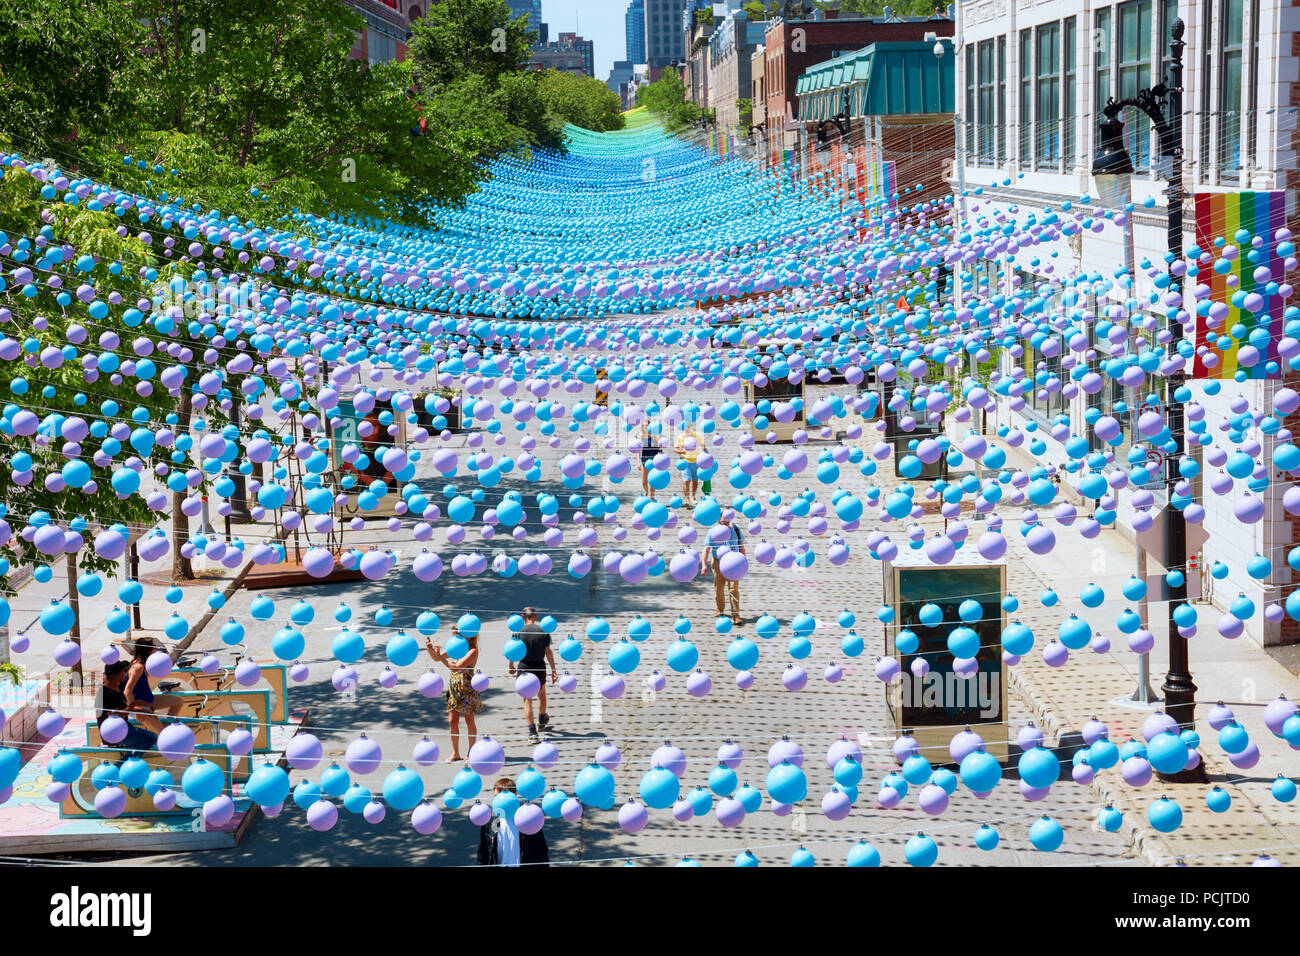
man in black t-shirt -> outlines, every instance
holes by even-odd
[[[102,683],[96,694],[95,708],[97,722],[101,727],[110,716],[117,716],[128,721],[127,735],[114,745],[104,741],[105,746],[115,746],[138,757],[142,752],[155,748],[157,735],[137,725],[130,723],[128,706],[123,690],[129,665],[127,661],[120,660],[105,666]]]
[[[546,668],[549,663],[552,684],[559,678],[551,646],[551,636],[542,629],[538,621],[536,609],[530,606],[523,609],[524,628],[517,636],[525,645],[525,655],[519,662],[510,664],[510,674],[531,673],[538,679],[540,686],[538,694],[540,728],[545,730],[551,721],[547,713]],[[534,719],[533,702],[531,698],[524,698],[524,706],[530,741],[534,743],[540,742],[537,724]]]

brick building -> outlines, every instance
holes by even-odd
[[[840,17],[831,10],[823,18],[800,20],[772,19],[764,36],[767,132],[763,145],[769,164],[781,163],[785,151],[797,148],[798,126],[791,121],[798,118],[795,88],[798,78],[811,66],[863,48],[874,43],[920,41],[930,32],[944,38],[953,36],[954,22],[949,16],[930,18],[870,18]]]

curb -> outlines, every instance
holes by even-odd
[[[1121,830],[1128,845],[1154,866],[1164,866],[1178,857],[1166,840],[1155,831],[1145,826],[1134,824],[1135,813],[1124,813],[1124,821]],[[1008,668],[1009,683],[1034,714],[1040,728],[1046,736],[1059,742],[1064,726],[1056,714],[1040,703],[1032,690],[1032,679],[1024,677],[1017,668]],[[1100,773],[1095,775],[1089,787],[1100,799],[1112,805],[1121,805],[1130,803],[1128,795],[1114,790],[1107,779]]]

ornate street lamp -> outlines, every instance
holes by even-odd
[[[1100,124],[1100,147],[1095,155],[1092,169],[1103,204],[1121,208],[1128,200],[1130,179],[1135,167],[1123,143],[1123,122],[1119,115],[1129,107],[1148,115],[1157,134],[1161,155],[1169,159],[1167,246],[1171,266],[1169,292],[1181,293],[1182,280],[1171,267],[1183,254],[1182,89],[1185,24],[1176,18],[1171,26],[1169,81],[1122,100],[1109,99],[1104,109],[1105,121]],[[1168,499],[1164,523],[1166,569],[1182,574],[1179,585],[1169,585],[1168,622],[1169,669],[1162,687],[1166,711],[1183,729],[1194,727],[1195,685],[1190,674],[1187,642],[1180,634],[1172,612],[1186,600],[1187,553],[1184,512],[1172,506],[1173,490],[1179,480],[1178,459],[1184,445],[1183,366],[1167,368],[1165,375],[1165,405],[1174,448],[1165,455],[1165,482]],[[1170,322],[1170,353],[1174,353],[1184,334],[1181,321]],[[1175,781],[1204,779],[1202,769],[1165,776]]]

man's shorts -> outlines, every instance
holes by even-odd
[[[684,479],[691,482],[698,481],[699,472],[697,462],[684,462]]]

